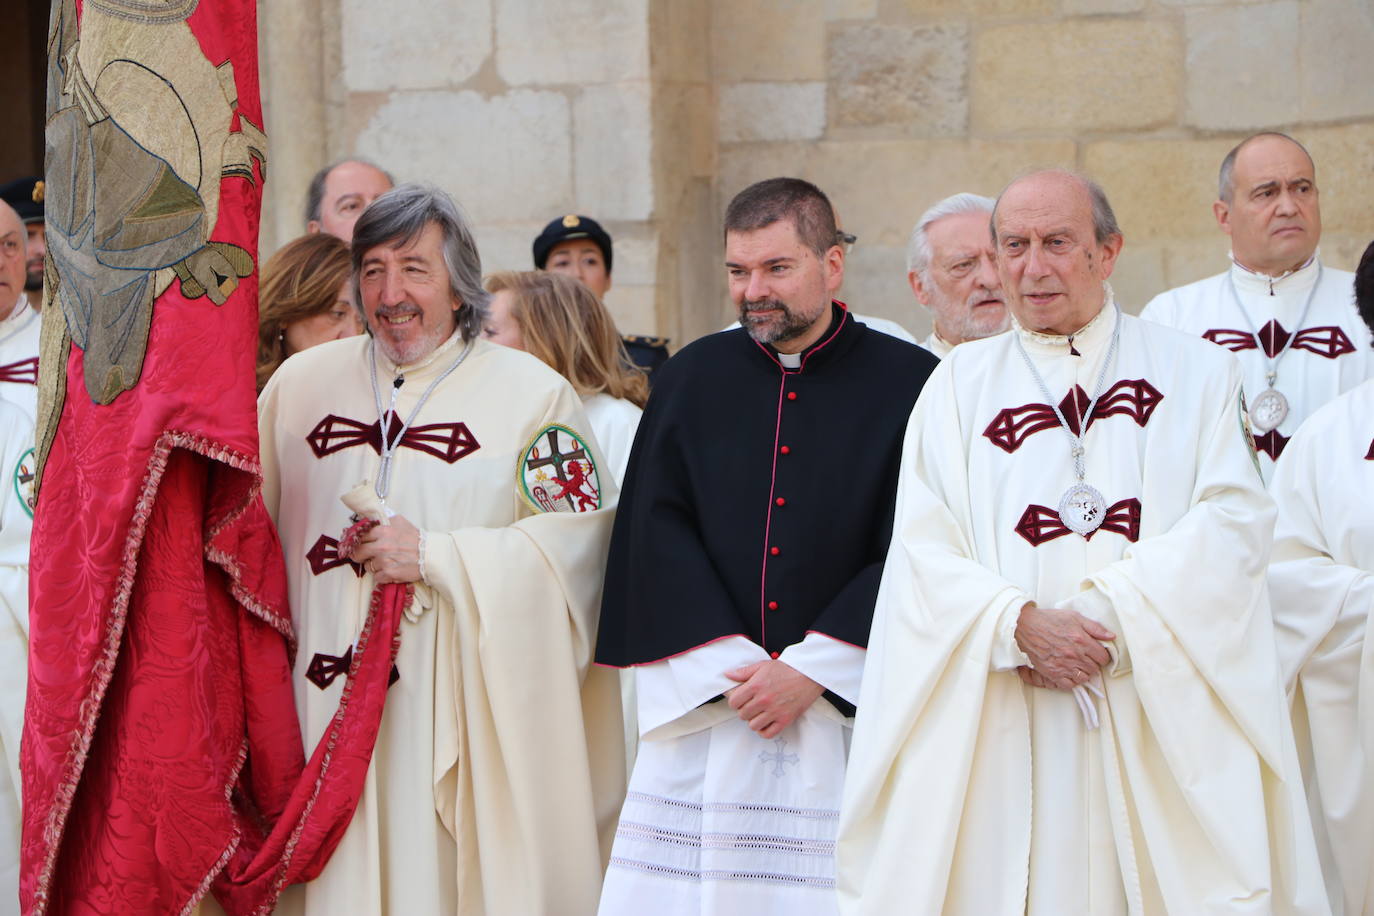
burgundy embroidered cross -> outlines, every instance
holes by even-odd
[[[6,382],[37,385],[38,376],[38,365],[39,361],[37,357],[33,357],[0,366],[0,382]]]
[[[321,653],[316,653],[309,664],[305,675],[306,679],[322,690],[326,690],[338,677],[347,675],[353,659],[353,647],[351,646],[340,656],[332,656]],[[393,663],[388,681],[388,688],[398,681],[400,676],[398,669]]]
[[[401,446],[430,454],[452,464],[481,447],[464,422],[451,423],[438,423],[411,427],[400,441]],[[322,419],[306,438],[314,454],[319,458],[355,446],[369,446],[380,455],[382,443],[379,420],[368,424],[331,414]],[[395,441],[403,424],[399,417],[392,415],[388,432],[388,441]]]
[[[1267,454],[1272,460],[1277,461],[1291,437],[1280,435],[1276,429],[1260,435],[1253,435],[1257,451]]]
[[[1276,320],[1272,319],[1259,330],[1259,340],[1249,332],[1235,329],[1214,329],[1204,332],[1203,337],[1234,352],[1263,348],[1264,353],[1272,359],[1282,351],[1290,335]],[[1338,326],[1319,326],[1298,331],[1289,349],[1304,350],[1329,359],[1335,359],[1343,355],[1355,352],[1355,348],[1342,328]]]
[[[321,535],[306,554],[313,575],[318,576],[329,570],[343,566],[350,566],[357,577],[362,577],[364,573],[363,565],[339,556],[338,550],[339,541],[327,535]]]
[[[1048,507],[1033,504],[1028,506],[1015,527],[1016,532],[1034,547],[1073,533],[1063,523],[1056,511]],[[1110,505],[1100,527],[1084,536],[1085,540],[1090,540],[1099,531],[1109,531],[1123,535],[1131,542],[1138,542],[1141,513],[1141,502],[1136,498],[1129,498]]]
[[[982,434],[1007,453],[1014,453],[1033,434],[1058,427],[1058,421],[1051,406],[1041,402],[1000,410]],[[1155,409],[1163,399],[1163,395],[1145,379],[1118,381],[1103,393],[1087,422],[1087,428],[1095,421],[1113,415],[1125,415],[1133,418],[1140,427],[1145,427]],[[1082,387],[1075,385],[1060,403],[1059,407],[1074,434],[1079,435],[1083,417],[1091,400]]]
[[[1365,460],[1369,460],[1374,461],[1374,441],[1371,441],[1369,449],[1365,456]]]

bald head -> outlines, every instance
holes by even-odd
[[[1262,133],[1243,141],[1224,159],[1219,177],[1220,199],[1212,206],[1220,228],[1230,237],[1233,258],[1248,269],[1275,277],[1304,265],[1313,257],[1320,239],[1321,222],[1314,162],[1303,146],[1282,133]]]
[[[1011,310],[1020,324],[1034,331],[1064,335],[1074,333],[1094,318],[1105,302],[1105,284],[1123,244],[1110,203],[1098,185],[1083,176],[1060,170],[1035,172],[1013,181],[999,196],[993,214],[992,227],[999,276]]]
[[[350,242],[357,219],[372,201],[393,187],[393,180],[387,172],[366,160],[348,159],[330,165],[316,173],[308,188],[306,207],[307,233],[324,232]]]
[[[0,321],[8,318],[15,306],[24,287],[26,275],[26,253],[27,249],[26,230],[17,212],[7,203],[0,201]]]

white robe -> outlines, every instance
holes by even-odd
[[[853,723],[822,698],[773,740],[754,733],[724,701],[707,702],[739,684],[725,677],[723,672],[769,658],[763,648],[741,636],[732,636],[659,662],[636,667],[641,744],[617,832],[599,911],[602,916],[736,916],[820,916],[837,912],[834,890],[834,848],[845,765]],[[779,654],[780,659],[852,703],[858,696],[864,651],[815,632]]]
[[[1352,273],[1321,266],[1321,280],[1301,328],[1297,327],[1305,302],[1317,279],[1319,255],[1304,267],[1274,281],[1233,263],[1227,272],[1156,295],[1139,316],[1197,336],[1207,336],[1236,353],[1244,370],[1244,388],[1249,404],[1268,387],[1266,376],[1270,361],[1256,344],[1244,314],[1236,305],[1227,281],[1230,277],[1257,331],[1273,321],[1286,332],[1299,334],[1279,361],[1276,388],[1287,398],[1290,410],[1286,419],[1267,440],[1255,430],[1260,446],[1261,467],[1266,483],[1272,479],[1275,458],[1303,421],[1323,404],[1374,376],[1374,356],[1370,335],[1354,306]]]
[[[533,356],[478,340],[462,364],[433,392],[395,456],[388,506],[424,531],[423,585],[416,587],[417,621],[403,622],[397,668],[360,804],[329,865],[317,880],[284,895],[279,913],[443,914],[592,913],[625,780],[619,695],[614,673],[589,668],[616,485],[602,473],[600,511],[537,513],[518,496],[517,475],[535,435],[556,422],[584,435],[588,425],[580,400],[564,380]],[[373,578],[338,560],[330,545],[351,521],[340,496],[378,475],[379,454],[365,439],[377,416],[364,335],[307,349],[286,361],[266,387],[259,402],[265,500],[282,538],[299,649],[293,677],[305,747],[313,749],[339,702],[344,676],[321,688],[306,677],[316,653],[339,658],[358,636],[372,592]],[[397,370],[407,379],[398,392],[397,414],[407,419],[423,392],[460,352],[457,334],[421,363],[400,370],[379,354],[378,377],[387,401]],[[597,467],[605,463],[588,436]]]
[[[21,293],[18,301],[11,313],[4,321],[0,321],[0,396],[22,408],[32,421],[36,417],[37,395],[37,370],[41,316],[29,303],[25,294]]]
[[[1239,415],[1240,369],[1231,356],[1206,343],[1125,315],[1117,358],[1086,436],[1086,482],[1101,490],[1110,512],[1088,540],[1063,528],[1053,508],[1074,481],[1069,444],[1013,343],[1019,334],[1055,398],[1081,386],[1083,407],[1095,385],[1116,319],[1109,307],[1070,341],[1020,331],[959,346],[933,373],[912,414],[904,449],[893,539],[877,604],[845,795],[839,854],[841,903],[845,914],[963,914],[967,916],[1163,914],[1318,914],[1327,912],[1283,700],[1263,579],[1274,514],[1246,443]],[[1024,686],[1014,669],[1028,662],[1013,638],[1018,612],[1030,601],[1076,610],[1118,634],[1095,707],[1102,725],[1090,732],[1071,693]]]
[[[944,359],[954,349],[954,345],[950,344],[942,338],[935,332],[933,331],[920,345],[939,358]]]
[[[1294,437],[1277,466],[1271,491],[1280,507],[1269,578],[1281,660],[1290,684],[1294,726],[1308,786],[1309,803],[1335,912],[1347,916],[1374,914],[1374,668],[1374,505],[1374,382],[1367,382],[1317,411]]]
[[[20,493],[31,490],[20,478],[20,465],[24,462],[24,475],[32,475],[33,420],[20,408],[0,398],[0,532],[0,754],[4,755],[0,774],[0,914],[18,913],[18,894],[21,821],[19,757],[25,699],[28,644],[28,559],[32,516]]]
[[[606,456],[607,464],[618,486],[623,480],[642,410],[628,400],[615,398],[601,391],[582,400],[592,433]]]

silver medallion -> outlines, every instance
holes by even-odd
[[[1260,393],[1250,407],[1249,414],[1253,426],[1261,433],[1267,433],[1282,424],[1289,412],[1289,405],[1285,395],[1271,387]]]
[[[1062,497],[1058,509],[1058,515],[1063,524],[1071,531],[1085,537],[1099,528],[1105,519],[1106,511],[1106,504],[1102,495],[1096,488],[1081,482],[1068,489]]]

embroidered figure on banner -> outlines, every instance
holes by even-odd
[[[537,512],[576,512],[593,511],[601,507],[599,476],[590,447],[577,433],[565,426],[555,424],[542,429],[526,447],[517,470],[517,481],[522,498]],[[564,448],[563,437],[570,440]]]
[[[784,764],[799,765],[799,756],[794,752],[786,752],[787,740],[780,737],[773,740],[776,750],[770,753],[766,751],[759,753],[758,758],[762,763],[771,763],[775,766],[772,773],[773,777],[782,777],[786,772]]]

